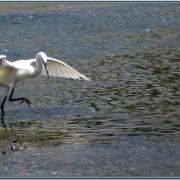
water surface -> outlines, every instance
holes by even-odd
[[[12,60],[35,57],[37,52],[42,51],[55,58],[60,58],[92,79],[92,82],[77,81],[66,79],[40,77],[28,80],[19,84],[16,89],[15,96],[28,96],[34,104],[32,108],[16,103],[6,103],[5,129],[1,124],[0,131],[1,154],[0,171],[0,176],[164,176],[176,176],[180,174],[179,168],[180,160],[179,148],[180,128],[179,118],[180,112],[180,91],[179,87],[180,69],[179,59],[180,53],[179,45],[180,25],[179,3],[118,3],[114,5],[90,7],[66,9],[61,11],[35,12],[31,11],[21,12],[1,13],[0,18],[1,27],[0,32],[0,53],[7,55],[8,59]],[[0,94],[3,100],[3,89]]]

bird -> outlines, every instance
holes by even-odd
[[[40,52],[36,54],[35,58],[31,59],[23,60],[19,60],[12,62],[8,60],[7,59],[6,55],[0,55],[0,87],[5,87],[6,89],[6,93],[0,107],[2,115],[4,116],[5,114],[4,106],[7,99],[12,102],[15,101],[20,101],[21,103],[25,102],[30,108],[32,104],[32,103],[29,98],[25,97],[14,98],[13,95],[16,85],[20,82],[30,78],[35,78],[36,76],[43,75],[47,75],[48,79],[51,75],[51,77],[60,77],[76,79],[83,79],[87,81],[92,81],[92,80],[79,72],[68,65],[64,62],[60,60],[47,56],[45,52]]]

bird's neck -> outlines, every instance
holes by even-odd
[[[36,65],[35,70],[33,74],[34,77],[39,75],[42,71],[43,67],[43,63],[41,59],[36,59]]]

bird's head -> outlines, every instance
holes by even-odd
[[[42,60],[42,61],[44,65],[44,67],[47,73],[47,77],[49,78],[49,74],[47,66],[47,56],[44,52],[40,52],[36,55],[36,59],[38,59]]]

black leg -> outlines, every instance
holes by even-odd
[[[5,130],[7,130],[7,127],[5,123],[4,115],[2,113],[1,118],[1,122]]]
[[[14,88],[13,88],[9,97],[9,101],[21,101],[21,103],[26,102],[30,107],[32,103],[31,102],[27,97],[13,98],[12,97],[14,92]]]
[[[6,115],[5,114],[4,107],[5,102],[7,98],[7,96],[5,96],[1,105],[1,108],[2,116]]]

